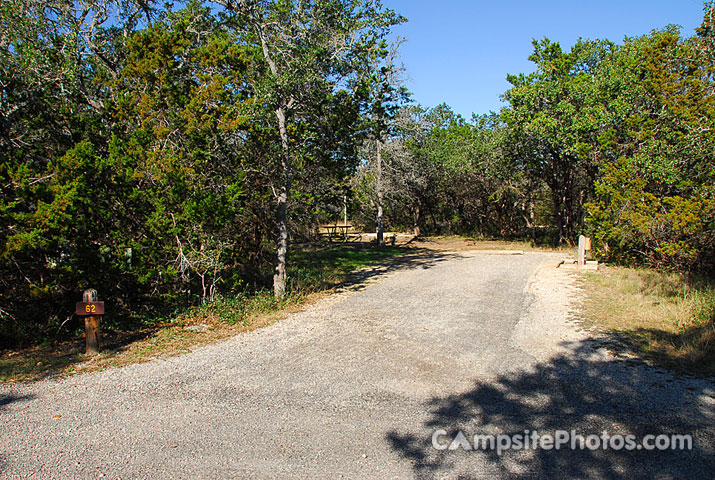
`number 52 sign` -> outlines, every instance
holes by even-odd
[[[77,302],[76,305],[76,315],[81,316],[104,315],[104,302]]]

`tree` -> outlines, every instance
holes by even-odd
[[[504,238],[523,235],[529,220],[533,227],[536,208],[530,208],[539,190],[514,157],[510,149],[509,131],[496,114],[474,117],[471,123],[456,114],[445,104],[430,110],[409,106],[401,108],[391,120],[389,133],[382,144],[380,160],[381,182],[386,219],[394,227],[412,229],[417,236],[424,231],[439,234],[462,233]],[[365,161],[358,173],[358,190],[365,205],[370,204],[369,211],[362,211],[363,223],[372,226],[372,215],[376,202],[375,190],[377,171],[375,167],[374,142],[370,141]]]
[[[0,237],[2,241],[0,280],[7,295],[0,296],[0,309],[16,320],[5,326],[12,337],[20,335],[24,325],[34,324],[27,330],[43,334],[60,316],[81,288],[96,287],[114,305],[115,316],[132,314],[148,303],[181,305],[204,285],[217,285],[227,265],[242,265],[229,259],[248,228],[237,221],[242,216],[245,179],[236,135],[240,129],[232,114],[247,95],[240,78],[245,70],[244,50],[218,28],[209,11],[190,4],[185,10],[152,12],[152,25],[134,30],[133,26],[124,34],[119,26],[96,27],[91,37],[93,51],[104,52],[105,60],[97,61],[89,49],[74,59],[77,31],[56,26],[58,12],[75,18],[76,11],[32,11],[32,28],[22,29],[21,18],[3,17],[4,21],[20,22],[14,38],[6,36],[2,75],[5,122],[0,141],[4,156],[0,169]],[[183,246],[186,262],[176,261]],[[181,269],[187,265],[194,267],[190,272]],[[83,91],[80,79],[88,85]]]
[[[396,126],[391,123],[398,108],[408,99],[408,93],[403,84],[402,76],[405,67],[397,64],[400,46],[405,42],[404,38],[399,38],[389,47],[386,42],[376,46],[370,54],[370,60],[367,66],[367,79],[369,108],[367,113],[369,134],[363,150],[367,158],[365,163],[366,171],[370,173],[372,181],[370,185],[373,195],[376,213],[376,241],[378,246],[384,246],[384,205],[386,192],[389,188],[383,173],[384,163],[383,156],[386,142]],[[393,155],[399,155],[398,150],[393,149]]]
[[[706,17],[697,37],[684,39],[674,26],[639,38],[628,39],[608,68],[609,74],[616,77],[621,88],[611,90],[615,104],[623,105],[620,125],[601,139],[602,163],[601,175],[596,183],[596,197],[588,207],[590,215],[587,220],[601,254],[612,260],[661,266],[693,271],[708,271],[715,263],[713,228],[715,224],[715,200],[712,180],[715,170],[715,140],[712,133],[715,126],[715,101],[712,96],[714,63],[709,46],[711,33],[707,26],[710,18],[706,9]]]
[[[233,118],[236,110],[249,99],[247,90],[241,87],[250,53],[226,32],[221,30],[209,10],[191,2],[185,9],[169,13],[151,26],[136,32],[126,40],[122,67],[114,80],[108,83],[114,93],[112,109],[116,123],[109,151],[109,162],[133,168],[129,199],[136,200],[129,213],[142,225],[121,239],[135,251],[152,251],[154,255],[150,268],[166,281],[180,278],[190,291],[194,275],[201,280],[202,301],[212,297],[215,285],[219,283],[226,263],[232,263],[229,257],[239,239],[245,236],[246,227],[238,220],[246,206],[246,184],[239,143],[235,137],[243,128]]]
[[[3,161],[0,165],[0,281],[6,294],[1,296],[2,308],[13,321],[2,326],[12,337],[30,323],[33,334],[41,334],[57,316],[65,296],[70,294],[83,276],[90,277],[106,256],[103,236],[108,231],[91,223],[107,212],[91,211],[90,199],[104,199],[110,181],[103,155],[111,124],[107,108],[110,93],[102,80],[115,74],[122,28],[132,29],[140,10],[136,2],[86,1],[68,2],[56,1],[38,2],[21,0],[0,3],[0,152]],[[149,16],[153,2],[142,2],[144,10]]]
[[[326,99],[342,88],[358,89],[363,77],[358,73],[369,60],[369,54],[387,33],[389,28],[402,19],[394,13],[369,0],[281,0],[242,0],[237,2],[221,1],[229,17],[228,25],[244,38],[258,47],[262,53],[263,65],[258,65],[252,83],[257,105],[265,105],[273,112],[280,148],[276,153],[278,169],[273,180],[276,200],[277,254],[273,278],[274,294],[281,298],[286,292],[286,259],[289,235],[288,204],[296,166],[306,159],[302,151],[310,139],[298,138],[295,134],[301,122],[310,118]]]
[[[564,52],[558,44],[545,39],[533,42],[534,52],[529,58],[537,67],[536,73],[528,75],[510,75],[506,78],[514,86],[503,95],[511,106],[503,110],[502,117],[512,129],[518,142],[520,154],[535,177],[544,178],[551,192],[554,221],[558,236],[558,242],[573,241],[583,220],[583,205],[590,197],[597,174],[599,153],[597,139],[609,126],[608,110],[599,95],[598,83],[600,65],[614,50],[614,45],[607,41],[580,41],[568,52]]]

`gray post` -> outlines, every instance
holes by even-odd
[[[583,267],[586,263],[586,238],[583,234],[579,236],[578,251],[578,265]]]

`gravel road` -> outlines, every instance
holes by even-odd
[[[554,267],[563,256],[546,253],[506,255],[466,251],[425,254],[372,277],[369,283],[332,296],[272,326],[220,342],[177,357],[32,385],[0,385],[0,478],[74,479],[393,478],[713,478],[715,474],[715,385],[712,381],[683,378],[610,354],[608,346],[570,320],[580,296],[574,273]],[[598,449],[532,448],[499,452],[482,448],[469,451],[474,435],[557,434],[561,430],[583,435],[635,435],[639,441],[649,434],[692,434],[693,449],[663,451]],[[456,450],[432,448],[435,430],[438,447],[453,442]]]

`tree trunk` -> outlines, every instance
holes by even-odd
[[[558,236],[556,244],[561,245],[565,237],[564,226],[564,222],[565,218],[563,204],[563,196],[561,192],[555,187],[551,187],[552,191],[552,204],[553,212],[555,217],[555,221],[558,231]]]
[[[286,290],[286,259],[288,247],[288,215],[287,206],[292,180],[289,139],[286,126],[286,110],[290,110],[294,102],[292,97],[284,103],[282,102],[275,112],[278,122],[282,151],[280,161],[281,173],[279,189],[277,195],[277,202],[276,219],[278,232],[277,239],[277,255],[273,279],[274,295],[279,298],[284,297]],[[260,22],[255,21],[254,26],[261,42],[264,57],[272,74],[277,77],[279,73],[278,68],[272,56],[265,37],[263,26]]]
[[[273,279],[274,295],[279,298],[285,296],[286,286],[286,260],[288,245],[288,225],[287,204],[288,194],[286,186],[282,185],[278,197],[277,210],[276,217],[278,230],[277,245],[277,256]]]
[[[420,236],[420,225],[419,227],[420,219],[420,206],[416,205],[413,211],[413,231],[415,236],[418,237]]]
[[[536,224],[535,205],[533,200],[529,200],[529,226],[531,233],[531,239],[534,245],[536,244]]]
[[[383,202],[382,179],[382,170],[381,147],[381,142],[378,138],[376,141],[376,173],[377,207],[377,216],[376,220],[377,228],[376,235],[377,245],[381,247],[384,246],[383,217]]]
[[[286,258],[288,247],[288,215],[287,206],[291,180],[289,149],[289,141],[286,126],[285,110],[281,107],[276,110],[282,147],[281,164],[281,184],[278,191],[277,200],[276,220],[278,229],[277,244],[277,257],[274,271],[273,284],[275,297],[281,298],[285,295],[286,289]]]

